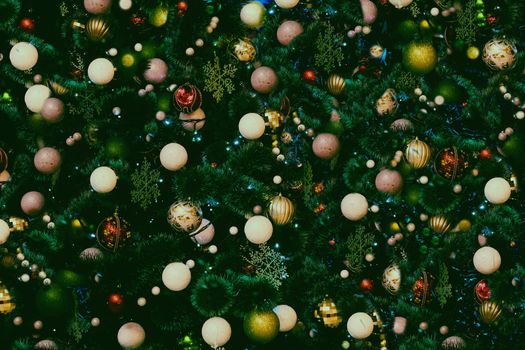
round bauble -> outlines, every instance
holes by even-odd
[[[163,147],[160,153],[160,159],[162,166],[168,170],[172,171],[176,171],[182,168],[186,165],[188,159],[188,155],[186,149],[181,145],[177,143],[169,143]]]
[[[128,144],[124,138],[119,136],[110,136],[107,140],[104,146],[105,154],[108,158],[126,158],[129,152],[128,149]]]
[[[233,46],[233,53],[238,60],[242,62],[249,62],[253,60],[255,58],[256,54],[256,49],[252,42],[248,39],[239,39]]]
[[[202,223],[202,211],[200,207],[194,203],[190,201],[175,201],[170,207],[167,214],[167,221],[172,227],[178,231],[188,233],[194,232]]]
[[[99,14],[107,12],[111,8],[112,0],[84,0],[84,6],[87,12],[94,14]]]
[[[145,339],[145,332],[142,326],[135,322],[128,322],[121,326],[118,332],[117,337],[118,342],[123,348],[128,349],[135,349],[140,347],[143,343]]]
[[[445,233],[449,231],[451,226],[451,225],[446,215],[435,215],[437,216],[432,216],[429,220],[429,226],[434,232],[439,233]]]
[[[277,75],[273,69],[269,67],[265,66],[261,66],[253,71],[251,75],[251,84],[254,90],[260,93],[267,94],[273,91],[278,84],[279,80]]]
[[[434,168],[438,174],[442,176],[447,179],[452,180],[462,177],[469,165],[467,155],[464,151],[460,150],[455,147],[444,149],[438,153],[434,162]]]
[[[249,140],[254,140],[260,138],[264,134],[265,130],[265,122],[263,117],[256,113],[246,113],[240,120],[238,125],[239,131],[243,137]]]
[[[60,99],[51,97],[46,99],[40,112],[44,120],[50,123],[56,123],[63,119],[62,118],[64,111],[64,103]]]
[[[273,226],[270,220],[264,216],[259,215],[255,215],[248,219],[244,227],[244,231],[247,238],[251,243],[258,244],[262,244],[268,241],[271,237],[273,233]]]
[[[413,168],[418,169],[425,167],[428,163],[430,159],[431,152],[430,151],[430,147],[424,142],[420,140],[416,137],[416,138],[408,143],[405,152],[405,157],[407,161]]]
[[[299,2],[299,0],[275,0],[276,5],[281,8],[288,9],[295,7]]]
[[[497,250],[489,246],[485,246],[478,249],[474,255],[473,259],[473,263],[476,270],[481,273],[486,275],[490,275],[498,270],[501,264],[501,256]]]
[[[260,311],[254,310],[246,315],[243,322],[243,328],[246,335],[249,339],[256,343],[262,344],[266,344],[270,342],[278,335],[280,326],[278,316],[272,311]]]
[[[409,120],[404,118],[399,118],[401,119],[397,119],[391,123],[390,128],[393,131],[402,131],[400,132],[412,131],[414,128],[413,122]]]
[[[4,149],[0,148],[0,173],[6,170],[8,165],[8,156]]]
[[[164,269],[162,275],[162,281],[165,286],[169,289],[173,291],[179,291],[183,290],[188,286],[191,281],[191,273],[189,268],[184,264],[180,262],[174,262],[167,265]]]
[[[28,70],[34,67],[38,60],[38,52],[36,48],[31,44],[27,42],[19,42],[11,48],[9,56],[11,64],[18,70]]]
[[[0,220],[0,245],[4,244],[8,239],[10,235],[10,228],[7,222],[1,219]]]
[[[35,84],[28,89],[25,94],[24,99],[26,105],[29,110],[36,113],[40,113],[44,105],[45,101],[50,97],[51,91],[47,86],[40,84]]]
[[[401,190],[403,183],[403,179],[401,175],[398,171],[394,170],[386,169],[382,169],[377,175],[375,179],[375,185],[378,191],[385,193],[393,194],[397,194]]]
[[[321,133],[316,136],[312,144],[312,149],[314,154],[319,158],[327,160],[331,159],[337,155],[339,151],[340,147],[340,143],[338,138],[336,135],[328,133]]]
[[[482,302],[490,299],[492,293],[488,284],[486,280],[480,280],[480,281],[476,283],[474,290],[475,295],[478,302]]]
[[[273,312],[278,316],[279,322],[279,332],[287,332],[293,329],[297,322],[297,315],[295,311],[292,307],[283,304],[278,306],[274,307]]]
[[[496,38],[492,39],[485,44],[483,51],[483,60],[487,65],[490,68],[494,70],[504,70],[513,68],[516,62],[517,51],[516,47],[513,43],[506,39]]]
[[[119,216],[118,212],[115,212],[112,217],[108,217],[100,222],[96,231],[96,237],[99,244],[104,248],[111,251],[116,251],[126,246],[130,241],[132,237],[132,234],[129,223],[124,219]]]
[[[153,58],[148,61],[148,65],[146,69],[143,74],[145,80],[150,83],[154,84],[158,84],[163,82],[166,78],[168,74],[168,67],[166,63],[161,59],[157,58]]]
[[[374,327],[373,319],[366,313],[362,312],[358,312],[351,315],[347,322],[347,329],[349,333],[353,338],[358,339],[364,339],[371,335],[373,331]]]
[[[62,161],[60,153],[54,148],[48,147],[43,147],[35,154],[34,159],[34,165],[37,170],[41,173],[46,174],[52,174],[58,170],[60,166]]]
[[[11,313],[16,307],[16,305],[13,300],[7,287],[0,282],[0,314],[2,314],[6,315]]]
[[[112,81],[115,71],[114,67],[111,61],[105,58],[97,58],[90,63],[88,67],[88,77],[94,84],[99,85],[103,85],[107,84]]]
[[[363,20],[364,24],[373,24],[377,18],[377,14],[378,10],[376,5],[375,4],[375,3],[370,0],[360,0],[361,8],[361,9],[363,13]]]
[[[102,166],[97,168],[91,173],[90,178],[90,182],[91,186],[96,192],[101,193],[107,193],[112,191],[116,186],[118,178],[114,170],[106,166]]]
[[[84,249],[79,256],[80,260],[81,260],[85,262],[96,262],[102,260],[104,256],[101,250],[97,248],[93,247],[92,247]]]
[[[186,113],[190,113],[196,110],[201,107],[202,101],[202,93],[194,84],[187,83],[180,86],[174,91],[173,96],[173,104],[177,110]]]
[[[413,1],[414,0],[388,0],[392,5],[398,9],[400,9],[409,6]]]
[[[215,232],[214,226],[213,225],[209,220],[204,218],[201,223],[198,229],[191,233],[190,236],[193,241],[201,245],[205,245],[211,242],[213,239]]]
[[[459,103],[464,100],[465,90],[452,79],[446,79],[439,82],[433,91],[435,96],[443,96],[445,103]]]
[[[338,96],[339,95],[344,91],[346,84],[344,78],[336,74],[331,74],[333,75],[330,75],[326,83],[328,92],[334,96]]]
[[[314,310],[314,317],[322,322],[324,326],[330,328],[337,328],[342,321],[342,318],[336,305],[331,298],[327,296],[317,305],[317,309]]]
[[[9,172],[7,170],[3,170],[5,171],[0,172],[0,191],[4,185],[11,180],[11,176]]]
[[[67,317],[73,309],[74,303],[73,297],[70,291],[66,288],[61,287],[57,285],[54,285],[49,288],[44,288],[39,290],[36,296],[36,309],[39,314],[45,317],[62,318]]]
[[[484,193],[486,198],[490,203],[495,204],[502,204],[506,202],[510,198],[511,194],[511,187],[508,181],[501,177],[496,177],[489,180],[486,184],[484,188]]]
[[[287,20],[282,23],[278,28],[277,33],[277,38],[280,44],[287,46],[298,36],[303,33],[304,30],[302,25],[296,21]]]
[[[345,196],[341,202],[341,211],[344,217],[352,221],[357,221],[365,217],[368,211],[368,202],[365,196],[359,193],[350,193]]]
[[[179,120],[181,123],[183,128],[188,131],[196,131],[201,129],[205,124],[206,115],[202,109],[198,108],[197,110],[188,114],[181,112],[179,115]]]
[[[268,214],[272,220],[276,225],[285,225],[289,223],[293,219],[295,208],[293,202],[289,199],[280,194],[272,198],[269,205],[268,210]]]
[[[461,337],[457,336],[450,336],[443,340],[442,344],[441,342],[441,347],[446,350],[458,350],[465,349],[466,347],[466,343]]]
[[[399,292],[401,284],[401,271],[398,265],[392,264],[385,269],[383,274],[382,281],[383,286],[388,292],[392,294],[396,294]]]
[[[37,350],[59,350],[58,346],[57,346],[56,342],[53,341],[48,339],[43,339],[45,340],[41,340],[36,343],[34,349]]]
[[[242,7],[240,14],[240,20],[244,23],[246,27],[254,29],[261,27],[264,21],[266,10],[264,6],[260,2],[256,1],[251,1],[253,2],[248,3]]]
[[[418,74],[427,74],[433,70],[437,63],[437,54],[436,50],[431,43],[421,42],[411,42],[403,51],[403,63],[406,69],[413,73]]]
[[[375,107],[378,114],[382,116],[392,115],[396,112],[398,107],[398,103],[396,93],[394,89],[387,89],[376,102]]]
[[[38,214],[41,211],[45,204],[45,199],[43,195],[39,192],[35,191],[30,191],[23,195],[21,199],[20,205],[23,212],[28,215],[31,216]]]
[[[110,28],[108,23],[106,19],[101,17],[97,16],[89,19],[85,26],[87,36],[90,40],[95,41],[101,41],[108,33]]]
[[[204,340],[207,344],[213,348],[221,347],[227,343],[231,337],[232,330],[230,325],[226,319],[219,317],[212,317],[207,320],[203,325],[201,330],[201,334]]]
[[[163,5],[160,5],[153,9],[153,10],[150,14],[149,19],[149,23],[155,27],[160,27],[166,24],[168,19],[169,11],[167,7]]]
[[[478,307],[479,317],[480,319],[483,323],[488,324],[492,323],[498,320],[501,315],[502,311],[502,310],[496,301],[485,301]]]

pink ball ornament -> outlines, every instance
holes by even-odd
[[[257,92],[265,94],[269,93],[273,91],[277,85],[279,80],[277,75],[273,69],[269,67],[265,66],[261,66],[253,71],[251,78],[251,85]]]
[[[322,159],[326,159],[327,160],[333,158],[338,153],[340,148],[340,144],[339,140],[336,135],[328,133],[322,133],[317,135],[312,144],[313,153],[318,157]]]
[[[147,69],[145,70],[143,75],[145,80],[150,83],[157,84],[162,83],[166,79],[168,72],[168,67],[166,63],[161,59],[157,58],[153,58],[149,60]],[[149,89],[144,90],[147,92]]]
[[[391,130],[396,131],[410,131],[414,129],[413,123],[410,120],[402,118],[398,119],[391,123],[390,128]]]
[[[61,156],[59,152],[55,149],[50,147],[44,147],[37,152],[34,157],[34,163],[35,167],[40,173],[47,174],[52,174],[57,171],[61,164]]]
[[[398,193],[402,187],[403,183],[403,180],[401,175],[398,171],[394,170],[387,169],[383,169],[377,174],[375,181],[375,185],[377,189],[381,192],[392,194]]]
[[[287,46],[298,36],[303,33],[303,26],[299,22],[295,21],[288,20],[283,22],[278,28],[277,33],[277,38],[279,42],[283,45]]]
[[[56,123],[62,120],[63,115],[64,111],[64,104],[61,100],[57,98],[53,97],[46,99],[40,112],[44,120],[50,123]]]
[[[204,218],[201,223],[201,224],[197,230],[193,233],[191,235],[192,240],[196,243],[200,244],[201,245],[205,245],[211,242],[214,236],[215,232],[214,226],[213,225],[209,220]]]
[[[31,216],[37,214],[41,211],[45,204],[45,199],[43,195],[39,192],[35,191],[30,191],[25,194],[21,199],[20,203],[22,211],[26,214]]]
[[[399,335],[404,333],[407,325],[407,319],[403,317],[398,316],[394,318],[393,329],[393,331],[394,333]]]
[[[363,14],[363,22],[366,24],[370,24],[374,23],[377,17],[377,6],[370,0],[360,0],[361,7]]]
[[[87,11],[92,14],[101,14],[106,12],[110,9],[112,2],[112,0],[84,0],[84,6]]]

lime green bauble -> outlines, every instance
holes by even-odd
[[[407,45],[403,51],[403,63],[406,69],[413,73],[418,74],[425,74],[431,72],[435,67],[437,63],[437,53],[434,47],[430,43],[418,42],[412,42]]]
[[[409,42],[413,40],[415,35],[418,31],[418,24],[414,21],[410,19],[409,19],[402,21],[397,27],[395,31],[397,37],[399,37],[400,41],[403,42]]]
[[[521,167],[525,165],[525,157],[523,156],[525,153],[525,141],[515,132],[504,144],[501,149],[502,149],[502,154],[509,158],[513,166],[517,167]]]
[[[421,194],[420,186],[406,186],[404,190],[406,198],[407,203],[410,205],[416,205],[418,204],[420,200]]]
[[[161,111],[167,112],[170,110],[172,98],[172,95],[168,93],[160,93],[158,96],[157,104],[157,108]]]
[[[344,131],[344,126],[340,120],[336,120],[338,121],[331,121],[327,124],[326,128],[326,132],[338,135],[342,134]]]
[[[105,152],[107,157],[110,158],[124,158],[127,156],[128,152],[128,147],[124,139],[123,139],[119,137],[110,137],[107,141],[105,147]]]
[[[278,334],[280,325],[278,316],[272,311],[260,311],[254,310],[244,317],[243,328],[246,336],[254,342],[261,344],[265,344],[271,342]]]
[[[155,27],[160,27],[166,24],[168,17],[169,12],[167,7],[163,6],[157,6],[152,12],[149,17],[149,23]]]
[[[36,299],[36,308],[38,313],[46,317],[64,317],[71,313],[74,305],[73,297],[70,290],[56,285],[49,288],[40,290],[37,294]]]
[[[450,79],[446,79],[439,82],[434,90],[434,96],[440,96],[444,97],[446,103],[459,103],[463,101],[465,97],[464,95],[465,93],[464,89],[460,86],[454,81]]]
[[[82,275],[70,270],[61,270],[56,274],[54,278],[54,282],[61,286],[66,287],[80,287],[86,284],[86,278]]]
[[[35,113],[31,115],[29,119],[29,124],[34,130],[39,131],[43,129],[47,123],[46,122],[43,118],[41,114],[37,113]]]
[[[143,58],[148,59],[156,57],[157,51],[157,45],[152,41],[147,41],[142,43],[142,51],[140,52]]]

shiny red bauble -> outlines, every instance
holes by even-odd
[[[173,95],[173,102],[175,107],[180,111],[184,113],[188,114],[196,110],[201,107],[202,101],[202,93],[194,84],[187,83],[178,87],[175,91]]]
[[[27,18],[22,18],[19,23],[19,27],[25,31],[28,32],[33,32],[35,28],[35,22],[33,19],[29,18],[25,17]]]

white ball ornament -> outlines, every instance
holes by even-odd
[[[118,341],[121,346],[126,349],[136,349],[140,347],[143,343],[145,339],[145,332],[142,326],[135,322],[128,322],[120,327],[117,336]]]
[[[500,177],[496,177],[489,180],[486,184],[484,189],[484,193],[486,198],[490,203],[497,204],[502,204],[506,202],[510,198],[511,194],[511,187],[509,183],[506,179]]]
[[[29,110],[38,114],[42,109],[46,100],[51,96],[51,90],[47,86],[40,84],[35,84],[28,89],[25,94],[24,99],[26,105]]]
[[[31,44],[27,42],[19,42],[11,48],[9,56],[11,64],[17,69],[22,71],[30,69],[35,66],[38,60],[38,52],[36,48]]]
[[[167,265],[164,269],[162,275],[162,280],[165,286],[169,289],[173,291],[180,291],[186,288],[189,284],[191,280],[191,274],[190,269],[183,263],[179,262],[175,262]]]
[[[398,9],[400,9],[408,6],[414,1],[412,0],[389,0],[389,1],[392,5]]]
[[[232,330],[230,325],[226,319],[219,317],[212,317],[207,320],[203,325],[201,331],[202,336],[205,342],[213,348],[217,348],[222,346],[226,344],[230,339]]]
[[[297,320],[297,315],[294,309],[287,305],[284,304],[276,306],[272,311],[278,316],[279,320],[279,332],[287,332],[291,330],[295,327]]]
[[[94,84],[99,85],[104,85],[109,83],[113,79],[115,70],[112,62],[105,58],[97,58],[90,63],[88,67],[88,77]]]
[[[346,195],[341,202],[341,211],[343,215],[346,218],[352,221],[357,221],[363,218],[367,214],[368,210],[368,203],[366,197],[359,193],[351,193]]]
[[[299,0],[275,0],[276,5],[281,8],[288,9],[295,7],[299,2]]]
[[[372,318],[366,313],[362,312],[357,312],[352,315],[348,320],[347,325],[347,329],[349,333],[353,338],[358,339],[364,339],[371,335],[373,331],[374,326]]]
[[[484,246],[476,251],[473,258],[473,263],[476,270],[481,273],[486,275],[490,275],[498,270],[501,264],[501,257],[498,251],[493,248],[488,246]]]
[[[271,237],[273,233],[273,226],[271,222],[267,217],[259,215],[255,215],[250,218],[246,223],[244,229],[245,234],[247,238],[251,243],[258,244],[262,244],[268,241]]]
[[[10,229],[8,224],[4,220],[0,219],[0,245],[5,243],[8,239],[10,235]]]
[[[261,27],[263,23],[266,10],[264,6],[260,2],[256,1],[252,1],[242,7],[240,14],[241,21],[249,28],[255,29]]]
[[[91,173],[90,180],[91,187],[98,193],[107,193],[112,191],[116,186],[118,178],[114,170],[106,166],[102,166],[97,168]]]
[[[176,171],[180,169],[186,165],[188,158],[188,154],[185,148],[181,145],[177,143],[169,143],[163,147],[160,153],[160,159],[162,166],[168,170],[172,171]]]
[[[265,130],[265,122],[262,116],[256,113],[246,113],[240,120],[238,125],[239,131],[243,137],[249,140],[255,140],[259,138],[264,134]]]

